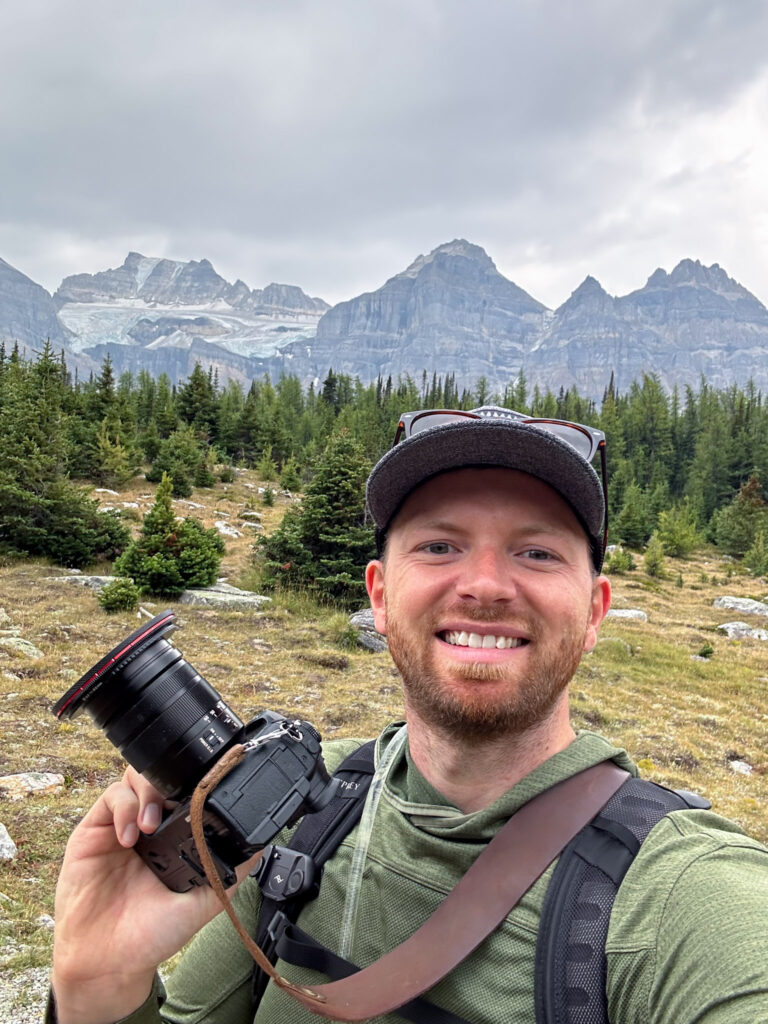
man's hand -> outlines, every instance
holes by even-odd
[[[160,824],[164,798],[130,767],[121,781],[108,788],[76,828],[68,842],[56,892],[53,983],[59,1024],[109,1024],[134,1011],[149,995],[157,966],[181,949],[190,938],[222,908],[209,886],[196,887],[184,894],[168,890],[132,849],[141,831],[151,834]]]

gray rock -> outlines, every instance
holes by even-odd
[[[185,591],[178,599],[179,604],[224,608],[252,608],[257,609],[270,602],[270,597],[239,590],[226,584],[219,584],[211,588],[190,590]]]
[[[729,762],[729,767],[734,773],[745,775],[751,775],[755,769],[749,764],[741,760],[733,760]]]
[[[47,914],[42,914],[37,917],[35,922],[39,928],[50,931],[53,931],[55,927],[55,923],[54,918]]]
[[[387,639],[375,629],[373,611],[369,608],[354,613],[350,618],[350,624],[358,630],[358,644],[365,649],[377,653],[388,650]]]
[[[101,494],[109,494],[110,496],[119,497],[119,492],[106,488],[96,488],[94,493]]]
[[[214,522],[215,529],[223,536],[234,538],[238,538],[242,536],[242,533],[236,529],[230,526],[222,520],[218,520]]]
[[[607,614],[606,618],[615,618],[641,621],[648,622],[648,617],[646,613],[637,609],[610,609]]]
[[[717,629],[725,634],[731,639],[739,639],[748,638],[760,640],[768,640],[768,630],[750,627],[748,623],[741,621],[734,621],[718,625]]]
[[[358,635],[358,645],[364,649],[368,650],[374,653],[380,653],[388,650],[388,645],[386,640],[381,634],[365,631],[360,631]]]
[[[5,825],[0,822],[0,861],[7,861],[15,859],[18,853],[17,847],[10,836]]]
[[[768,616],[768,604],[750,599],[727,595],[720,597],[716,598],[713,603],[714,607],[731,610],[735,610],[746,614],[750,614],[762,616]]]
[[[43,652],[30,642],[20,637],[0,637],[0,648],[14,654],[18,654],[32,659],[37,660],[43,657]]]
[[[262,514],[254,510],[248,509],[243,509],[238,515],[241,520],[250,520],[252,521],[261,522],[263,518]]]
[[[72,584],[94,590],[100,590],[108,584],[114,581],[117,577],[111,576],[79,575],[66,575],[68,576],[47,577],[46,581]]]
[[[0,795],[7,799],[14,800],[22,800],[30,796],[61,793],[64,789],[65,781],[62,774],[48,772],[27,772],[4,776],[0,776]]]

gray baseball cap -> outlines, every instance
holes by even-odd
[[[587,458],[563,437],[570,436],[593,452],[597,451],[596,437],[604,437],[599,431],[562,421],[536,420],[500,407],[486,406],[471,411],[476,416],[423,416],[424,427],[413,432],[387,452],[372,469],[367,485],[367,508],[376,528],[380,548],[391,522],[407,497],[418,487],[439,474],[463,468],[502,467],[524,472],[550,485],[570,506],[587,534],[596,571],[601,569],[604,551],[605,509],[603,485]],[[591,442],[570,431],[570,427],[591,438]],[[402,423],[408,417],[419,417],[423,414],[405,414]]]

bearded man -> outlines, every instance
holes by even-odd
[[[490,406],[479,410],[408,413],[401,418],[395,445],[374,468],[368,483],[368,505],[377,529],[380,556],[367,567],[366,580],[377,629],[384,634],[403,681],[407,725],[388,726],[377,741],[374,778],[359,825],[342,839],[325,866],[318,893],[302,907],[297,924],[327,956],[320,962],[367,968],[409,940],[445,906],[464,908],[468,922],[476,907],[453,897],[500,835],[513,834],[529,808],[567,783],[578,788],[591,770],[605,765],[638,775],[627,754],[596,734],[573,732],[568,715],[568,686],[584,652],[592,649],[610,602],[610,582],[600,574],[606,538],[605,439],[599,431],[579,424],[531,418]],[[579,988],[562,988],[544,997],[537,986],[537,952],[557,937],[547,934],[546,898],[556,865],[547,866],[479,940],[416,1001],[397,997],[409,971],[392,971],[390,1008],[375,1020],[463,1024],[543,1021],[548,998],[558,1021],[609,1019],[620,1024],[739,1024],[768,1021],[768,850],[707,810],[687,808],[666,813],[654,824],[623,876],[599,950],[585,942],[569,947],[571,960],[597,960],[603,1018],[579,1010]],[[303,1004],[272,981],[254,1005],[251,960],[208,887],[172,894],[131,851],[140,829],[150,833],[160,820],[161,799],[132,769],[88,813],[69,843],[58,890],[52,1006],[61,1024],[158,1023],[303,1024],[315,1019],[305,994],[322,978],[306,962],[280,957],[278,970],[305,993]],[[239,916],[253,934],[263,897],[251,877],[234,896]],[[199,932],[165,989],[156,978],[157,966]],[[331,771],[359,744],[350,740],[326,744],[325,757]],[[462,910],[445,927],[459,937]],[[589,463],[600,454],[602,480]],[[618,838],[630,829],[613,823]]]

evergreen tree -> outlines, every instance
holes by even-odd
[[[690,500],[686,498],[680,503],[672,508],[660,511],[658,521],[657,535],[663,547],[665,553],[673,557],[684,558],[689,554],[700,544],[702,539],[698,527],[696,515]]]
[[[258,538],[257,550],[263,561],[263,580],[266,586],[282,585],[291,588],[307,589],[320,597],[351,606],[359,604],[365,597],[363,577],[365,566],[374,554],[373,530],[364,522],[364,487],[370,466],[359,443],[343,430],[332,435],[300,504],[288,510],[280,527],[269,537]]]
[[[612,535],[632,548],[638,549],[644,546],[648,540],[653,530],[652,514],[649,509],[647,495],[634,480],[626,489],[623,506],[612,526]]]
[[[730,555],[740,556],[745,554],[753,545],[760,531],[768,532],[768,507],[762,494],[759,479],[752,475],[741,488],[730,504],[716,511],[712,520],[712,531],[715,543]]]
[[[225,550],[224,541],[215,529],[205,529],[199,521],[190,517],[180,520],[174,514],[171,498],[172,484],[168,475],[164,474],[157,490],[155,503],[144,519],[140,535],[114,564],[115,575],[130,577],[142,593],[177,596],[186,588],[210,586],[217,578],[221,557]]]

